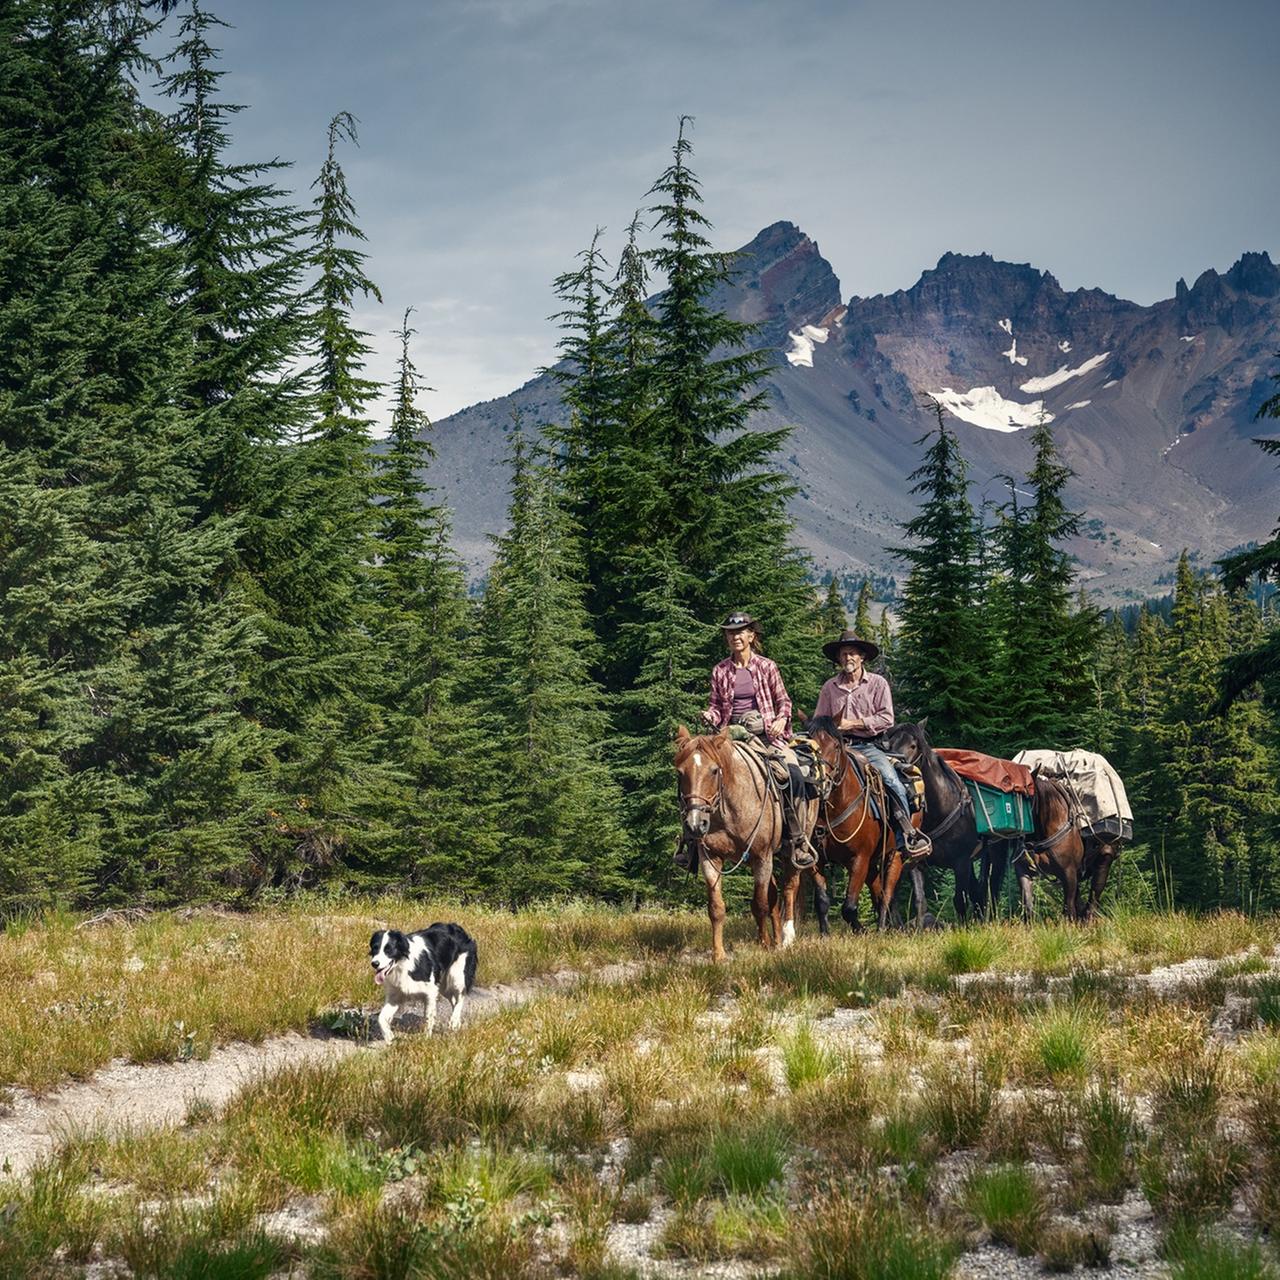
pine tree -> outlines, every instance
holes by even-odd
[[[167,144],[139,105],[131,82],[152,27],[132,8],[33,2],[4,10],[0,73],[7,90],[0,103],[0,320],[0,437],[6,453],[0,521],[0,574],[5,580],[0,681],[16,697],[0,718],[0,752],[11,761],[0,809],[0,856],[12,901],[44,902],[76,895],[92,873],[108,898],[197,896],[237,868],[255,798],[255,761],[263,747],[257,728],[237,713],[258,638],[242,601],[225,587],[236,565],[238,528],[202,507],[202,424],[179,392],[191,383],[192,322],[179,304],[184,295],[183,254],[158,228],[153,196],[156,158]],[[46,531],[39,544],[28,540],[33,527]]]
[[[822,634],[828,639],[837,637],[849,627],[844,602],[836,576],[833,572],[828,578],[827,589],[821,612],[821,620]],[[861,592],[858,603],[862,602]]]
[[[417,880],[450,891],[460,887],[455,871],[466,862],[463,848],[470,763],[469,734],[459,702],[461,687],[468,677],[464,660],[469,620],[463,569],[452,548],[450,514],[423,477],[435,453],[427,437],[431,423],[416,401],[422,388],[410,352],[410,308],[397,332],[401,345],[387,448],[377,461],[380,475],[375,581],[378,607],[376,630],[387,668],[383,686],[383,741],[378,755],[409,783],[396,824],[399,844],[407,854]]]
[[[1222,675],[1219,705],[1221,709],[1240,696],[1253,684],[1261,682],[1272,713],[1280,718],[1280,629],[1273,625],[1267,633],[1259,638],[1257,644],[1234,655],[1227,660]],[[1227,558],[1220,562],[1226,586],[1230,589],[1241,589],[1251,580],[1280,582],[1280,523],[1264,545]],[[1280,391],[1260,405],[1255,418],[1280,418]],[[1259,438],[1253,441],[1269,455],[1280,458],[1280,440]],[[1272,380],[1280,384],[1280,374],[1272,374]]]
[[[872,630],[872,623],[870,614],[871,594],[871,585],[869,579],[864,579],[860,587],[856,603],[854,624],[853,628],[860,637],[869,638]]]
[[[617,867],[622,844],[617,818],[621,802],[602,755],[606,724],[602,693],[589,676],[595,643],[583,602],[584,588],[576,538],[553,467],[530,457],[518,424],[511,443],[512,491],[508,531],[498,539],[481,612],[477,684],[472,693],[488,758],[477,777],[485,819],[475,824],[494,862],[485,877],[513,905],[555,892],[619,892],[623,885]]]
[[[1061,542],[1078,533],[1080,516],[1068,510],[1061,494],[1072,473],[1060,460],[1049,424],[1042,419],[1030,437],[1036,458],[1027,479],[1033,495],[1029,505],[1020,507],[1016,485],[1009,479],[1010,502],[1004,507],[997,535],[1002,601],[996,611],[1001,620],[998,671],[1000,721],[996,745],[1006,755],[1025,748],[1066,748],[1079,743],[1090,702],[1091,671],[1098,616],[1095,609],[1072,600],[1073,568]]]
[[[314,277],[305,298],[312,359],[310,374],[312,416],[288,455],[283,477],[290,501],[265,588],[273,604],[260,695],[273,725],[288,735],[279,752],[282,795],[273,844],[263,850],[263,875],[278,883],[303,883],[341,861],[358,870],[374,870],[386,853],[390,832],[384,815],[402,804],[405,779],[375,756],[386,729],[380,709],[385,658],[377,649],[372,563],[377,516],[369,403],[378,388],[364,373],[368,337],[353,324],[352,313],[359,297],[381,297],[364,268],[363,238],[338,154],[342,142],[356,142],[355,119],[344,111],[330,120],[326,157],[316,182],[307,263]]]
[[[967,491],[967,468],[954,433],[947,428],[941,405],[933,402],[938,429],[920,467],[912,473],[913,493],[923,496],[920,512],[902,525],[912,544],[894,552],[911,566],[900,609],[895,666],[898,685],[899,718],[928,716],[933,741],[946,746],[981,743],[986,685],[984,674],[989,657],[984,651],[977,616],[980,605],[977,563],[979,536]]]

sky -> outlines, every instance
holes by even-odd
[[[342,156],[384,305],[362,307],[358,320],[374,335],[373,375],[389,376],[403,309],[414,306],[412,354],[428,387],[421,406],[434,418],[511,391],[555,358],[554,281],[602,226],[605,251],[614,260],[626,226],[669,159],[680,114],[693,115],[693,158],[717,248],[739,248],[770,222],[791,220],[818,243],[849,297],[906,289],[946,251],[981,253],[1050,270],[1066,289],[1095,286],[1144,304],[1172,295],[1176,279],[1228,267],[1246,249],[1280,254],[1280,94],[1274,88],[1280,5],[1272,0],[1020,0],[233,0],[205,0],[231,26],[220,33],[224,98],[247,106],[235,120],[234,158],[292,160],[291,186],[308,199],[331,115],[348,110],[359,119],[360,145]]]

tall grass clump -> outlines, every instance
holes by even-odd
[[[982,1224],[996,1242],[1011,1245],[1023,1256],[1035,1252],[1039,1242],[1039,1235],[1047,1214],[1047,1208],[1042,1191],[1031,1172],[1024,1165],[1010,1165],[975,1170],[966,1181],[963,1192],[964,1205]]]
[[[789,1151],[789,1137],[778,1124],[766,1123],[743,1128],[723,1128],[714,1135],[710,1152],[710,1167],[715,1185],[725,1193],[749,1196],[761,1193],[782,1182]]]
[[[959,1246],[913,1213],[905,1212],[889,1186],[874,1184],[833,1188],[820,1194],[811,1205],[804,1229],[793,1233],[795,1260],[781,1271],[781,1280],[945,1280],[959,1252]]]
[[[955,975],[986,972],[1004,949],[1004,941],[993,931],[986,928],[960,931],[947,939],[940,949],[939,958],[941,965],[948,974]]]
[[[1224,1234],[1185,1231],[1172,1234],[1166,1241],[1166,1252],[1170,1265],[1170,1280],[1280,1280],[1280,1270],[1267,1258],[1258,1242],[1245,1242]]]
[[[111,1244],[112,1252],[124,1260],[137,1280],[265,1280],[288,1261],[289,1251],[254,1221],[259,1207],[253,1187],[239,1186],[221,1191],[210,1204],[191,1206],[172,1203],[156,1216],[140,1209]]]
[[[935,1139],[940,1149],[948,1151],[976,1145],[991,1112],[994,1090],[992,1082],[977,1063],[943,1061],[934,1064],[925,1073],[924,1089],[919,1104],[919,1113],[924,1127]]]
[[[1084,1076],[1093,1064],[1104,1018],[1103,1011],[1091,1003],[1073,1003],[1038,1011],[1029,1022],[1031,1059],[1036,1073],[1054,1079]]]
[[[102,1200],[87,1193],[88,1166],[83,1162],[57,1159],[37,1167],[25,1181],[6,1181],[0,1185],[0,1275],[17,1279],[54,1274],[47,1269],[55,1253],[70,1263],[86,1262],[105,1228],[106,1206]]]
[[[1141,1133],[1132,1104],[1113,1086],[1098,1084],[1086,1092],[1079,1104],[1077,1117],[1081,1142],[1081,1156],[1089,1189],[1103,1202],[1118,1202],[1133,1179],[1132,1148]]]
[[[801,1024],[792,1034],[782,1039],[780,1045],[786,1082],[793,1093],[811,1084],[822,1081],[836,1072],[840,1065],[839,1055],[815,1039],[808,1024]]]

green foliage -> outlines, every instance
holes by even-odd
[[[913,492],[922,496],[920,512],[902,525],[911,542],[894,552],[911,567],[901,601],[894,669],[899,687],[902,719],[928,717],[931,737],[939,745],[960,745],[983,741],[984,696],[989,658],[981,631],[979,556],[980,539],[967,489],[967,466],[954,433],[947,428],[941,406],[934,402],[938,431],[919,468],[912,474]]]

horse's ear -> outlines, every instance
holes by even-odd
[[[675,739],[677,743],[682,743],[688,740],[691,736],[685,725],[681,724],[678,728]]]
[[[928,715],[921,717],[917,723],[919,728],[923,730],[927,729],[928,721]]]
[[[729,732],[729,727],[726,723],[719,731],[715,737],[718,742],[722,741],[727,743],[731,741],[731,736]]]

